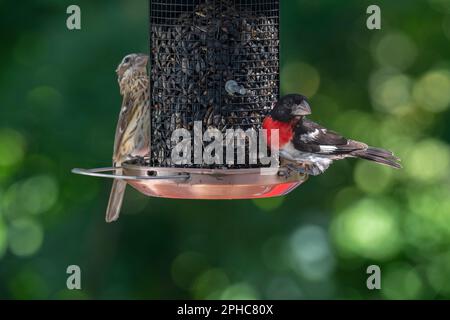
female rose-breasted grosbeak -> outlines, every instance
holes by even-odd
[[[348,139],[333,131],[327,129],[305,118],[311,113],[311,109],[306,97],[298,94],[292,94],[282,97],[276,104],[272,111],[265,119],[263,123],[263,128],[267,130],[267,142],[270,147],[271,143],[271,130],[279,129],[279,153],[281,165],[302,173],[313,175],[318,175],[326,171],[334,160],[338,160],[346,158],[359,158],[368,160],[395,168],[402,168],[399,163],[400,159],[394,156],[392,152],[383,149],[371,147],[364,143]]]
[[[113,157],[113,167],[120,167],[123,162],[136,157],[143,157],[149,155],[150,139],[150,117],[149,94],[149,82],[147,71],[148,56],[144,54],[130,54],[123,58],[116,71],[121,94],[123,97],[122,105],[116,130]],[[124,180],[114,180],[106,213],[106,222],[113,222],[119,218],[122,203],[127,183]],[[121,173],[121,170],[117,168],[116,173]]]

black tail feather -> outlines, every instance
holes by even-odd
[[[374,156],[379,157],[385,158],[397,161],[401,161],[400,158],[396,157],[391,151],[379,148],[369,147],[368,147],[366,151],[366,153],[367,153]]]
[[[368,147],[366,150],[362,150],[354,152],[353,155],[360,158],[375,162],[392,167],[398,169],[402,168],[401,164],[397,163],[402,160],[397,157],[390,151],[378,148]]]

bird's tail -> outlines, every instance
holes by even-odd
[[[122,203],[127,184],[125,181],[116,179],[113,182],[108,205],[106,213],[106,222],[110,223],[116,221],[119,217],[122,205]]]
[[[353,156],[371,161],[391,167],[398,169],[401,169],[402,167],[400,163],[401,159],[395,156],[391,151],[379,148],[369,147],[364,150],[359,150],[352,152]]]

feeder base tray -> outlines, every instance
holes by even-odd
[[[180,199],[207,199],[211,200],[232,199],[251,199],[275,197],[286,195],[306,181],[309,177],[283,168],[270,169],[200,169],[178,168],[147,167],[125,162],[121,168],[72,169],[72,173],[84,175],[124,180],[137,190],[145,195],[153,197]]]
[[[128,176],[145,176],[149,177],[186,175],[188,178],[180,179],[128,180],[128,183],[140,192],[148,196],[165,198],[184,199],[249,199],[266,198],[286,195],[307,180],[307,176],[298,174],[289,174],[287,171],[271,170],[271,172],[261,171],[261,169],[194,169],[172,168],[155,168],[124,164],[123,167],[123,175]]]

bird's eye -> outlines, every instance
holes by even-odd
[[[127,57],[124,59],[124,63],[129,63],[130,61],[130,57]]]

